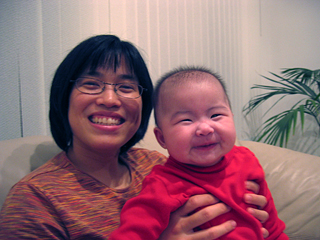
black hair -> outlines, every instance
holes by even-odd
[[[226,85],[224,81],[218,73],[216,73],[209,69],[205,67],[201,66],[181,66],[179,67],[174,69],[164,74],[157,82],[155,86],[153,97],[154,117],[156,125],[158,126],[157,115],[158,109],[157,109],[159,101],[159,95],[160,89],[162,85],[168,78],[172,77],[176,77],[180,79],[180,80],[186,77],[191,76],[189,75],[197,72],[210,74],[211,75],[218,80],[221,85],[226,96],[227,100],[230,106],[230,103],[226,88]],[[181,84],[181,81],[178,81],[177,84]]]
[[[147,129],[150,115],[152,110],[152,103],[153,85],[146,65],[142,57],[137,49],[132,43],[120,40],[117,36],[111,35],[98,35],[85,40],[72,49],[59,66],[56,71],[52,82],[50,96],[50,105],[49,116],[51,132],[54,139],[57,144],[62,150],[67,151],[72,144],[73,134],[68,120],[69,100],[70,94],[75,83],[69,80],[76,80],[85,70],[95,70],[100,67],[105,68],[113,68],[115,72],[121,63],[121,58],[124,58],[127,67],[136,77],[141,85],[144,89],[142,96],[142,115],[140,127],[135,134],[120,150],[120,154],[124,153],[131,147],[143,138]]]

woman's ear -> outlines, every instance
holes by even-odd
[[[166,146],[162,131],[161,130],[159,127],[155,127],[154,129],[154,133],[157,140],[160,145],[165,149],[166,149]]]

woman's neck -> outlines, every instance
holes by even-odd
[[[77,149],[77,148],[72,147],[68,150],[67,155],[68,157],[75,166],[80,170],[86,173],[111,188],[118,189],[125,188],[129,186],[131,182],[131,176],[130,171],[127,165],[119,161],[119,152],[113,153],[107,151],[103,152],[94,151],[86,151],[82,148]]]

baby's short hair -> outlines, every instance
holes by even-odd
[[[176,68],[164,74],[157,82],[155,86],[153,97],[154,115],[154,117],[156,125],[158,125],[157,116],[159,101],[160,90],[165,82],[169,79],[173,79],[176,80],[171,82],[172,86],[179,86],[180,84],[184,84],[187,81],[192,77],[197,75],[205,73],[213,76],[221,85],[226,96],[228,102],[230,106],[230,103],[229,98],[227,93],[226,86],[224,81],[219,74],[214,72],[208,68],[207,68],[203,66],[183,66]]]

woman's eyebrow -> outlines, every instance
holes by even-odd
[[[129,80],[138,82],[138,80],[134,74],[130,74],[130,73],[128,74],[121,74],[117,77],[121,80]],[[98,71],[92,70],[91,71],[85,72],[80,76],[84,77],[86,76],[97,77],[103,77],[103,74]]]
[[[134,75],[130,74],[122,74],[118,77],[120,77],[120,79],[128,80],[132,80],[137,81],[137,79]]]
[[[93,71],[84,72],[82,75],[83,76],[89,76],[98,77],[103,75],[99,72],[93,70]]]

